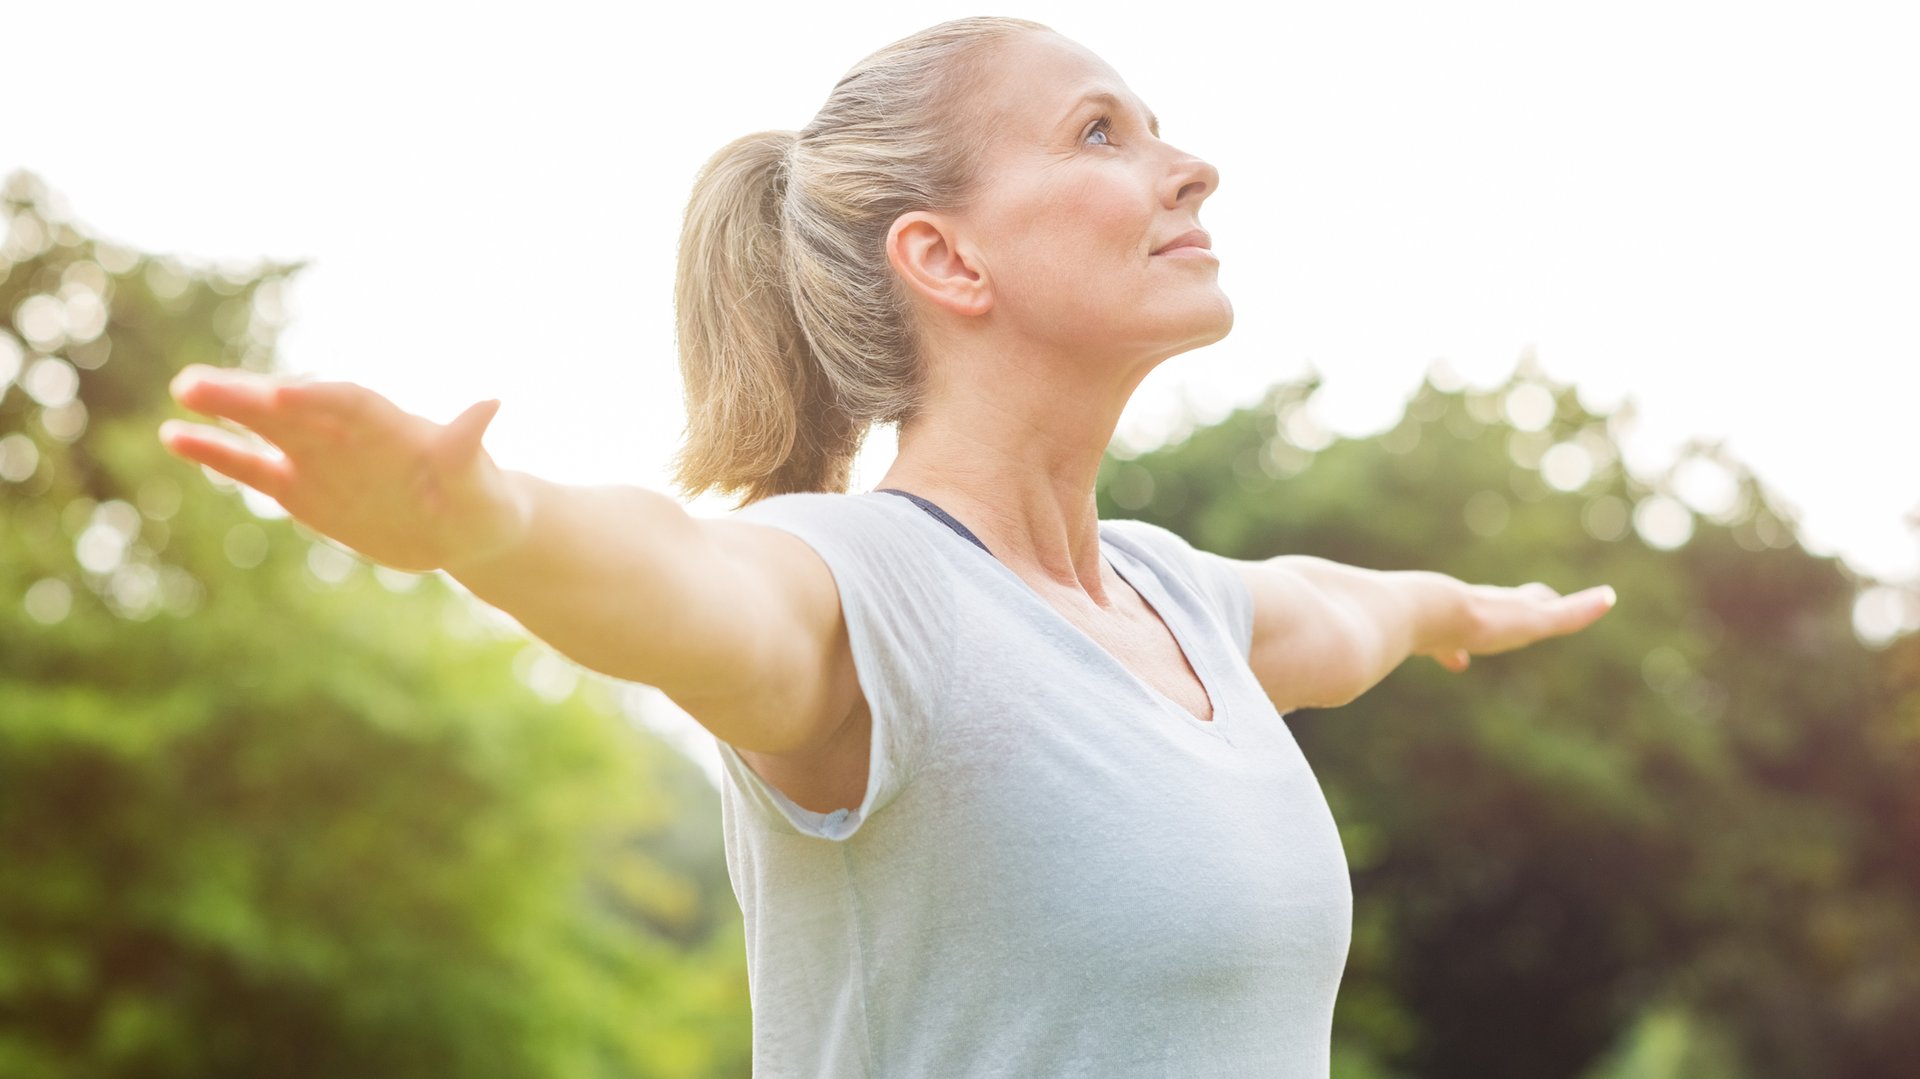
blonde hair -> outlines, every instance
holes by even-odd
[[[1020,34],[1051,29],[1023,18],[977,17],[946,21],[875,51],[843,76],[813,119],[800,131],[764,131],[739,138],[712,155],[695,180],[682,229],[675,286],[676,336],[688,418],[685,442],[671,463],[674,479],[685,495],[743,492],[740,506],[782,492],[848,490],[854,458],[872,425],[908,421],[920,405],[924,385],[922,355],[909,300],[885,253],[886,236],[899,215],[917,209],[963,210],[977,189],[989,132],[976,104],[982,66],[971,62],[979,51]]]

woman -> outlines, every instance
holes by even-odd
[[[845,76],[805,130],[746,136],[721,150],[698,177],[683,234],[676,299],[690,433],[676,464],[682,489],[744,492],[746,505],[725,519],[695,519],[667,496],[626,487],[570,488],[494,467],[480,439],[499,402],[481,402],[443,428],[350,383],[293,382],[192,367],[174,383],[182,405],[250,426],[284,451],[278,458],[238,448],[210,427],[168,421],[165,445],[277,498],[295,518],[389,567],[444,571],[588,668],[659,687],[714,734],[722,747],[727,855],[748,936],[757,1074],[802,1076],[1326,1076],[1332,1010],[1350,935],[1351,892],[1334,820],[1281,714],[1351,700],[1413,654],[1451,666],[1588,625],[1612,604],[1610,588],[1560,598],[1545,586],[1475,587],[1432,572],[1373,572],[1297,555],[1252,562],[1220,558],[1146,522],[1097,520],[1093,477],[1130,393],[1158,362],[1225,336],[1233,319],[1198,211],[1220,182],[1212,166],[1160,139],[1158,123],[1110,67],[1037,22],[982,17],[945,23],[877,51]],[[875,491],[845,494],[853,456],[873,423],[898,425],[899,455]]]

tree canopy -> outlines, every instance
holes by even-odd
[[[571,678],[530,638],[477,615],[474,602],[442,577],[376,569],[287,519],[253,512],[232,482],[166,453],[156,435],[173,373],[194,361],[272,370],[282,289],[300,265],[265,265],[244,273],[196,267],[97,241],[49,213],[37,180],[17,173],[5,189],[11,239],[0,272],[4,396],[0,401],[0,803],[0,1075],[37,1076],[699,1076],[747,1073],[743,945],[721,865],[714,793],[691,765],[627,722],[603,684]]]

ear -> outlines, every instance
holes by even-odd
[[[991,285],[980,259],[959,237],[952,221],[930,212],[916,211],[901,215],[892,225],[887,238],[886,251],[891,265],[911,289],[927,301],[956,314],[968,316],[983,314],[992,307],[993,298]]]

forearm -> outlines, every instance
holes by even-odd
[[[1459,580],[1441,573],[1420,570],[1378,571],[1305,555],[1283,555],[1275,558],[1317,588],[1342,616],[1342,624],[1353,646],[1352,696],[1357,696],[1386,678],[1410,656],[1430,654],[1459,638],[1466,613],[1465,587]]]
[[[1540,581],[1515,588],[1470,584],[1440,573],[1425,571],[1375,571],[1304,555],[1289,555],[1238,564],[1254,601],[1255,615],[1249,662],[1269,696],[1283,713],[1293,707],[1340,707],[1368,691],[1412,655],[1430,656],[1452,671],[1466,670],[1471,655],[1500,653],[1583,628],[1611,607],[1615,598],[1610,586],[1598,586],[1564,597]]]
[[[525,508],[525,528],[517,541],[476,561],[454,562],[445,571],[480,599],[514,617],[528,631],[582,665],[613,676],[656,685],[675,666],[675,612],[687,608],[686,582],[701,575],[686,563],[701,551],[696,520],[669,496],[634,486],[565,486],[520,471],[503,473]]]

